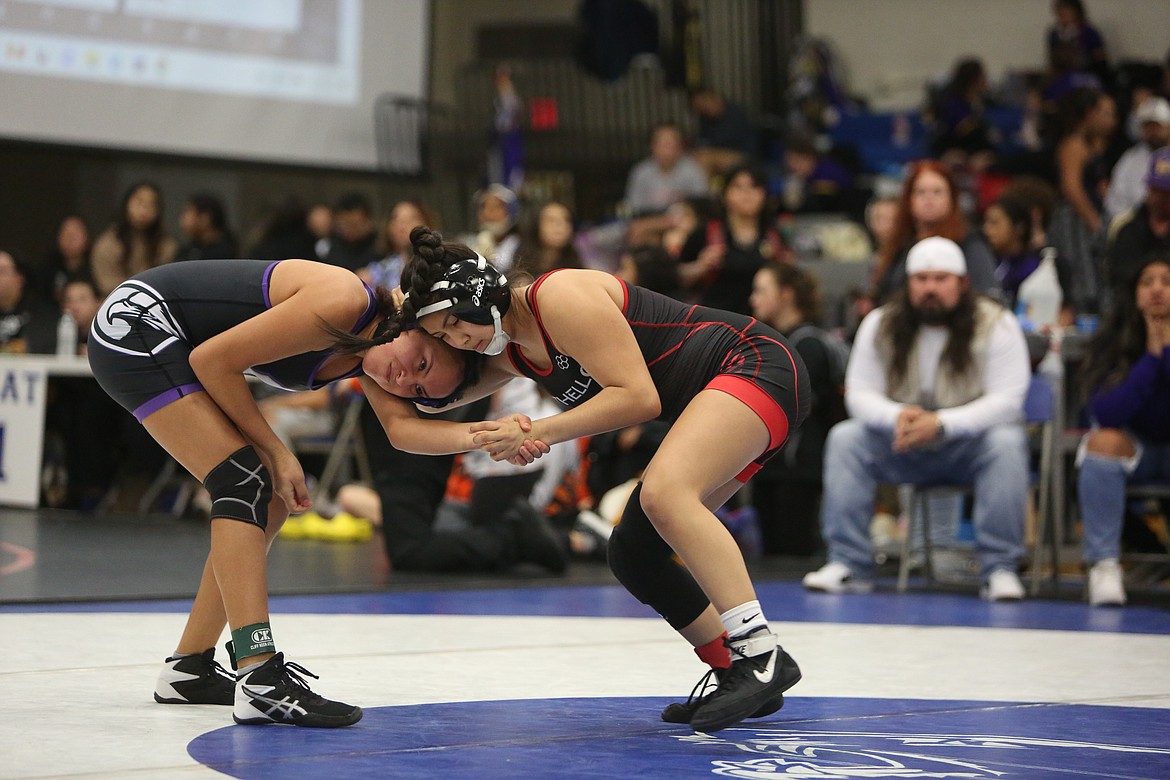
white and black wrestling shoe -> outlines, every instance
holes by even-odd
[[[319,679],[299,664],[285,661],[283,653],[277,653],[261,665],[239,676],[236,683],[233,717],[236,723],[243,725],[287,724],[305,727],[330,728],[350,726],[362,718],[363,712],[359,707],[327,699],[312,691],[302,675]]]
[[[210,648],[202,653],[182,656],[174,656],[167,658],[157,680],[154,695],[156,702],[168,704],[200,704],[233,705],[235,698],[235,676],[222,667],[214,658],[215,648]]]

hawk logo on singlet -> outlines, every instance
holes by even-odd
[[[152,354],[176,339],[185,340],[185,335],[169,309],[167,303],[156,290],[139,282],[132,281],[119,286],[103,304],[94,321],[94,330],[98,337],[120,351],[141,354]],[[144,340],[140,337],[143,329],[155,333],[157,337]],[[135,339],[126,339],[128,335],[136,331],[140,336]]]

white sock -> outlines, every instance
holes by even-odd
[[[237,679],[241,679],[251,672],[263,665],[264,662],[256,662],[238,670],[237,673]]]
[[[721,614],[721,621],[730,639],[731,638],[741,637],[761,627],[767,628],[767,621],[758,600],[754,600],[740,605]]]

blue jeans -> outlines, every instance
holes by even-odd
[[[830,559],[844,564],[858,577],[866,578],[872,575],[873,553],[869,527],[873,515],[875,488],[878,483],[929,485],[934,484],[972,485],[974,493],[973,520],[982,576],[985,580],[992,570],[1003,568],[1014,572],[1025,554],[1024,531],[1029,472],[1029,460],[1025,433],[1022,425],[1000,425],[976,436],[951,438],[904,453],[892,452],[893,432],[868,428],[856,420],[847,420],[833,427],[826,443],[821,524]]]
[[[1125,491],[1128,484],[1170,484],[1170,445],[1141,442],[1141,450],[1138,461],[1132,472],[1128,473],[1122,459],[1086,453],[1078,470],[1078,497],[1083,526],[1082,552],[1084,561],[1090,565],[1101,560],[1119,557],[1121,536],[1125,509]]]

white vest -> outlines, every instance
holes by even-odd
[[[983,395],[983,369],[987,361],[990,336],[998,320],[1006,311],[1001,305],[990,299],[981,296],[976,299],[975,316],[975,329],[970,347],[972,356],[964,372],[956,373],[948,361],[941,361],[935,376],[932,398],[924,396],[919,366],[919,345],[917,339],[908,356],[905,373],[896,386],[890,374],[894,351],[888,310],[880,325],[875,345],[882,362],[886,367],[889,398],[900,403],[919,405],[929,409],[944,409],[964,405]]]

